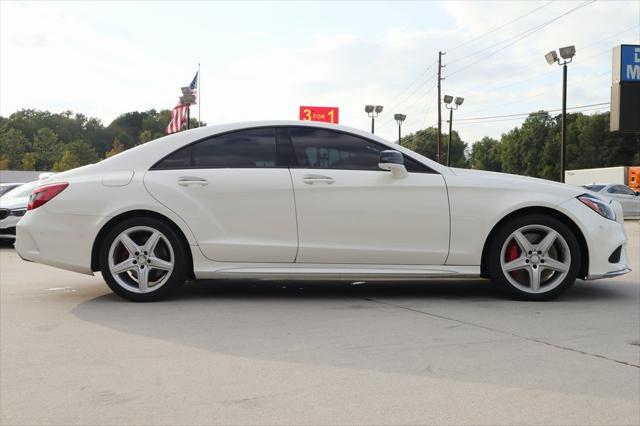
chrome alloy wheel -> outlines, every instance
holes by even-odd
[[[169,241],[163,233],[151,227],[143,226],[136,226],[125,230],[116,237],[111,244],[108,255],[108,263],[111,274],[118,285],[129,291],[136,293],[150,293],[162,287],[170,277],[174,267],[175,261],[173,249]]]
[[[569,246],[561,234],[548,226],[534,224],[524,226],[511,233],[502,246],[500,257],[500,264],[504,275],[511,285],[524,292],[536,294],[545,293],[552,290],[562,283],[567,276],[571,265],[571,258]]]

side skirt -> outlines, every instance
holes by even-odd
[[[480,266],[449,266],[381,265],[317,265],[302,264],[288,266],[278,265],[263,265],[259,266],[253,265],[226,267],[214,270],[199,270],[194,273],[198,279],[232,278],[260,279],[269,280],[283,279],[302,280],[352,280],[356,281],[397,280],[421,280],[439,278],[480,278]]]

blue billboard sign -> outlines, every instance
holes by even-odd
[[[622,45],[620,48],[620,74],[619,81],[624,82],[640,82],[640,45]]]

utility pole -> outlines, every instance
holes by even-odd
[[[438,115],[438,122],[437,145],[437,159],[438,163],[442,164],[442,147],[441,132],[442,128],[441,101],[441,83],[442,79],[441,75],[441,71],[443,67],[442,62],[442,57],[445,53],[439,50],[438,55],[438,66],[437,79],[438,77],[437,85],[438,91],[437,89]]]

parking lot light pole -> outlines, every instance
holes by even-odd
[[[563,67],[562,107],[561,138],[560,163],[560,182],[565,183],[566,149],[566,135],[567,131],[566,118],[567,84],[567,64],[570,63],[575,55],[575,46],[567,46],[559,49],[560,59],[555,50],[550,52],[545,55],[546,61],[551,65],[556,62]]]
[[[371,119],[371,133],[374,134],[375,126],[375,118],[381,113],[383,109],[383,105],[365,105],[365,111]]]
[[[401,126],[403,122],[406,118],[406,115],[402,114],[394,114],[394,118],[396,121],[398,125],[398,143],[400,146],[401,138]]]
[[[444,99],[445,107],[450,110],[449,125],[449,130],[447,152],[447,160],[446,165],[449,167],[451,163],[451,156],[452,134],[452,129],[453,111],[459,107],[464,102],[464,98],[458,97],[454,97],[449,95],[445,95],[443,101]]]

